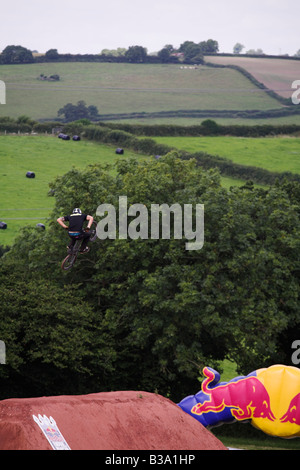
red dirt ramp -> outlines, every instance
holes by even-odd
[[[20,399],[7,399],[0,402],[0,450],[51,450],[52,447],[46,436],[32,416],[52,418],[56,424],[62,436],[71,450],[214,450],[227,450],[219,440],[197,421],[180,409],[178,405],[159,395],[146,392],[128,391],[98,393],[80,396],[63,396]],[[55,437],[53,430],[49,425],[48,430]],[[58,434],[57,440],[61,439]]]

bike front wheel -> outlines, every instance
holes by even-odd
[[[68,254],[62,262],[61,267],[64,270],[68,270],[72,268],[76,260],[77,256],[78,255],[72,254]]]
[[[90,229],[90,239],[89,237],[90,242],[94,242],[96,240],[97,236],[96,230],[97,228],[97,224],[94,220],[93,222]]]

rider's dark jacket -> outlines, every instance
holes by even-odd
[[[67,216],[64,216],[64,221],[68,221],[69,223],[68,231],[75,232],[82,232],[83,228],[83,224],[87,217],[87,215],[85,214],[80,214],[74,213],[76,214],[71,214]]]

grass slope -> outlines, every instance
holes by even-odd
[[[123,156],[115,155],[115,148],[88,141],[66,141],[50,136],[0,136],[0,159],[1,163],[0,180],[0,221],[7,222],[7,229],[0,230],[0,245],[11,244],[19,229],[26,225],[34,226],[38,223],[44,223],[54,205],[54,198],[48,196],[49,184],[57,176],[68,172],[72,167],[83,168],[90,164],[112,162],[119,158],[125,158],[136,155],[132,152],[126,151]],[[34,171],[36,175],[34,179],[25,178],[27,171]],[[144,158],[140,154],[137,158]]]
[[[54,204],[54,199],[48,196],[49,184],[57,175],[62,175],[73,167],[83,168],[87,165],[99,162],[104,163],[111,162],[119,158],[112,147],[84,140],[79,142],[66,141],[50,136],[0,136],[0,159],[1,163],[0,182],[0,221],[5,221],[9,227],[5,230],[0,230],[0,245],[11,244],[19,229],[26,225],[34,226],[40,222],[44,224]],[[159,142],[191,152],[204,151],[211,154],[217,154],[242,164],[260,166],[267,169],[280,172],[285,171],[300,173],[300,138],[263,138],[259,139],[224,137],[203,137],[199,138],[185,137],[160,137],[155,139]],[[233,185],[242,185],[244,181],[226,177],[222,179],[222,184],[227,188]],[[36,176],[33,180],[25,177],[27,171],[34,171]],[[137,155],[130,151],[125,151],[124,158]],[[137,158],[145,158],[139,154]]]
[[[202,151],[210,154],[228,158],[234,162],[246,165],[260,167],[270,171],[281,172],[289,171],[290,172],[300,174],[300,138],[284,137],[256,138],[226,137],[156,137],[155,140],[159,143],[168,145],[194,153]]]
[[[258,57],[216,56],[205,56],[206,62],[207,62],[223,65],[235,65],[244,69],[256,78],[260,82],[264,84],[268,88],[274,91],[278,94],[286,98],[290,98],[294,90],[291,87],[292,82],[300,78],[300,60]]]
[[[0,116],[17,117],[24,114],[36,120],[56,118],[58,110],[66,104],[84,100],[87,105],[96,105],[100,114],[167,111],[172,110],[197,110],[212,109],[245,110],[249,109],[264,110],[280,108],[278,101],[270,97],[264,92],[253,85],[249,80],[236,70],[200,66],[196,68],[183,68],[179,65],[146,64],[77,63],[43,63],[45,64],[0,65],[0,79],[6,83],[6,104],[0,106]],[[48,75],[58,74],[61,79],[57,82],[41,81],[37,79],[41,74]]]

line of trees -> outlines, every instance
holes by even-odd
[[[54,127],[63,127],[67,133],[84,133],[91,138],[96,138],[97,132],[113,130],[122,131],[138,136],[150,137],[153,136],[189,136],[218,135],[229,135],[243,137],[259,137],[281,135],[297,135],[300,130],[300,126],[295,124],[279,125],[263,124],[265,125],[242,125],[238,124],[228,125],[222,125],[210,119],[206,119],[197,125],[187,126],[164,124],[150,125],[123,123],[116,123],[103,121],[95,123],[90,117],[91,113],[96,113],[99,111],[93,105],[87,106],[84,101],[80,101],[75,105],[67,105],[61,108],[61,116],[65,115],[65,119],[41,122],[33,120],[29,116],[21,115],[17,119],[7,116],[0,117],[0,132],[18,132],[22,133],[41,132],[51,133]],[[72,120],[66,119],[66,112],[70,109],[75,111],[75,118]],[[82,115],[77,112],[82,110]]]
[[[12,45],[6,47],[2,52],[0,56],[0,63],[5,64],[30,63],[37,62],[82,61],[89,61],[104,62],[108,61],[115,62],[142,63],[177,63],[184,60],[187,63],[203,63],[203,54],[217,53],[219,49],[218,42],[211,39],[197,43],[190,41],[183,42],[177,50],[171,45],[167,45],[155,55],[148,55],[147,48],[137,45],[130,46],[128,49],[122,48],[115,50],[104,49],[100,54],[59,54],[57,49],[50,49],[43,55],[33,56],[32,52],[25,47]]]
[[[148,54],[147,48],[139,45],[133,45],[128,48],[104,49],[98,54],[60,54],[56,48],[49,49],[45,54],[33,55],[32,51],[20,45],[10,45],[5,48],[0,55],[0,64],[18,64],[48,62],[64,62],[68,61],[73,62],[116,62],[139,63],[177,63],[181,62],[185,63],[202,64],[204,55],[219,54],[219,46],[217,40],[209,39],[206,41],[201,41],[198,43],[191,41],[185,41],[177,48],[170,44],[166,45],[156,53]],[[260,50],[248,50],[246,55],[269,57]],[[238,42],[233,49],[233,54],[240,55],[243,46]],[[294,56],[290,57],[286,55],[279,57],[299,60],[300,56],[300,49]]]
[[[234,118],[238,121],[240,119],[260,119],[299,115],[300,111],[299,106],[294,106],[291,100],[286,99],[287,103],[286,107],[277,108],[266,110],[219,110],[211,109],[197,110],[185,109],[153,112],[143,112],[122,113],[98,114],[97,121],[111,121],[125,119],[142,119],[163,118],[195,118],[200,120],[207,117],[215,119],[218,118]],[[275,129],[278,126],[272,125]]]

